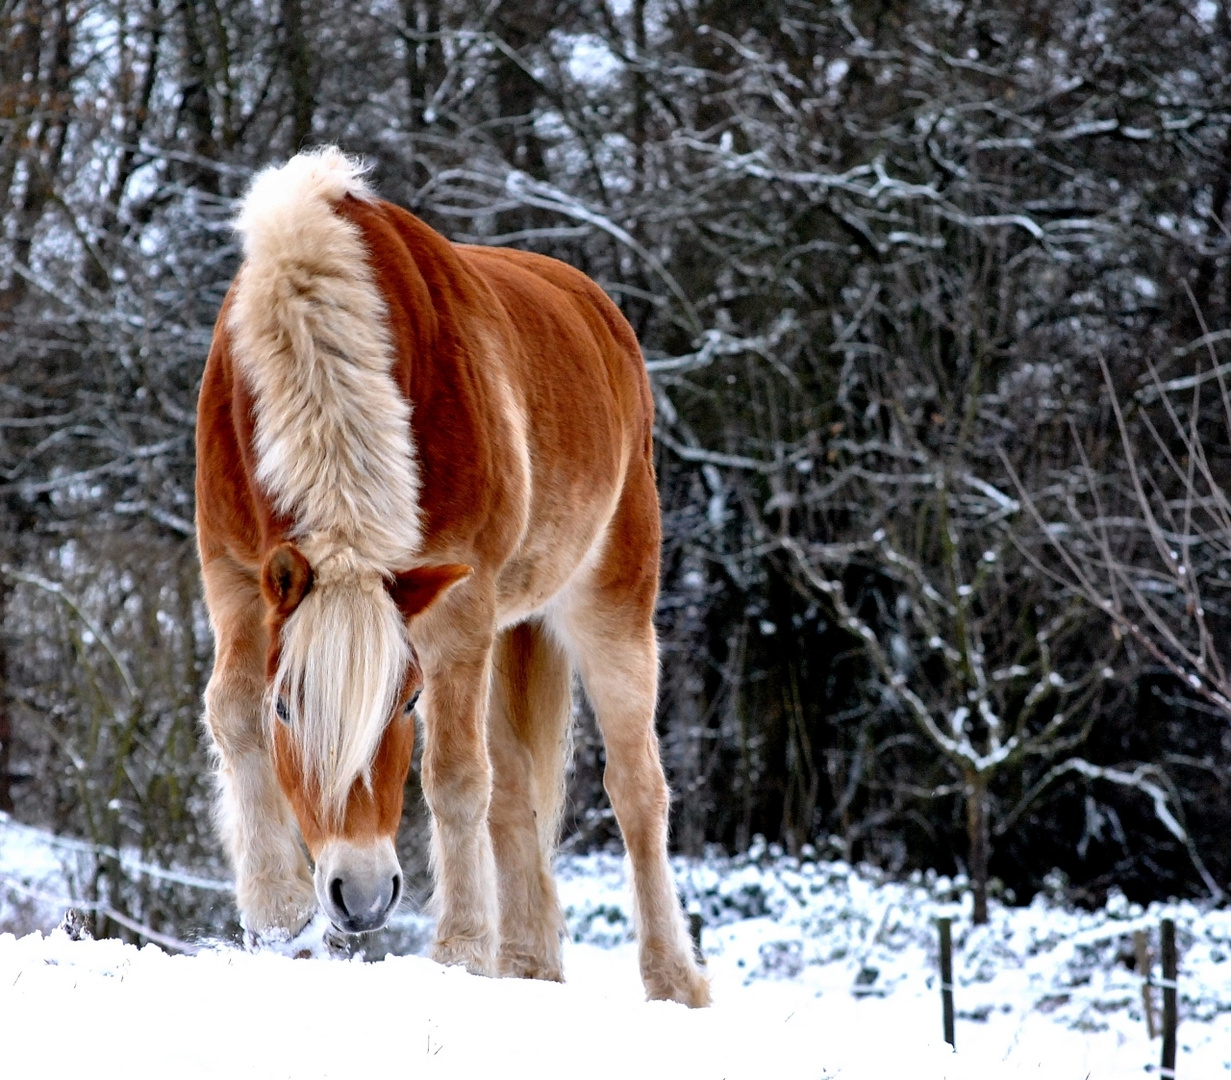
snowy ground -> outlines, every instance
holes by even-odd
[[[1028,908],[994,907],[991,926],[971,929],[947,879],[883,882],[874,871],[832,862],[797,861],[764,849],[737,860],[677,861],[677,882],[690,907],[704,916],[703,940],[716,1003],[706,1012],[641,1000],[621,859],[601,855],[561,859],[558,877],[571,931],[565,985],[479,979],[414,956],[362,960],[299,960],[212,944],[190,957],[108,941],[72,941],[61,931],[0,937],[0,1059],[11,1076],[352,1077],[370,1069],[429,1078],[516,1074],[531,1067],[545,1076],[714,1078],[769,1077],[899,1078],[1140,1077],[1157,1070],[1161,1044],[1147,1040],[1139,980],[1129,966],[1133,928],[1155,929],[1163,914],[1176,918],[1181,958],[1180,1078],[1231,1077],[1231,913],[1178,904],[1142,911],[1116,898],[1100,913],[1076,912],[1041,899]],[[0,818],[0,927],[11,910],[31,919],[30,892],[54,892],[64,850]],[[954,915],[958,1053],[942,1042],[934,918]],[[405,940],[422,940],[423,922],[410,912],[399,920]],[[34,907],[53,926],[60,912],[41,900]]]

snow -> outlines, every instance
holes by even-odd
[[[557,869],[569,929],[565,985],[478,978],[416,956],[357,959],[302,959],[208,942],[193,956],[113,941],[73,941],[62,930],[0,935],[0,1012],[6,1075],[351,1077],[373,1068],[438,1078],[517,1073],[531,1067],[544,1076],[895,1078],[1119,1078],[1157,1069],[1161,1043],[1147,1039],[1139,980],[1127,963],[1134,929],[1155,930],[1164,914],[1175,919],[1180,950],[1179,1077],[1231,1076],[1231,912],[1178,903],[1142,909],[1114,893],[1102,911],[1078,911],[1043,896],[1021,909],[993,903],[990,925],[971,928],[961,896],[964,882],[929,874],[902,881],[837,861],[796,860],[760,843],[745,857],[674,861],[685,905],[704,919],[702,941],[716,1001],[708,1011],[642,1001],[622,858],[605,854],[563,857]],[[35,919],[53,926],[61,911],[47,897],[67,891],[58,842],[0,818],[0,928]],[[957,1054],[943,1044],[936,972],[935,918],[954,918]],[[398,917],[406,940],[425,940],[423,916],[409,911]]]

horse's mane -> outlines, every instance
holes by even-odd
[[[370,769],[386,723],[395,706],[410,655],[403,619],[378,572],[358,566],[347,553],[340,553],[320,563],[313,586],[283,626],[278,667],[270,687],[271,707],[265,710],[267,724],[275,723],[272,704],[281,697],[306,780],[319,792],[321,811],[330,824],[340,824],[350,790],[357,777],[370,781]]]
[[[334,212],[334,204],[345,195],[371,200],[361,165],[330,147],[259,173],[243,202],[235,224],[244,239],[245,262],[235,285],[228,324],[235,358],[254,395],[258,480],[273,498],[276,511],[294,520],[293,538],[322,534],[388,570],[407,568],[420,545],[418,470],[410,432],[410,406],[390,375],[394,359],[385,302],[374,280],[358,228]]]
[[[340,814],[355,778],[365,775],[398,691],[408,657],[404,624],[381,578],[411,565],[421,543],[418,469],[410,428],[410,406],[392,378],[394,352],[386,321],[386,304],[376,285],[359,230],[334,211],[335,203],[347,195],[371,201],[362,164],[326,147],[259,173],[242,203],[235,225],[243,240],[245,261],[235,283],[227,324],[236,365],[253,395],[256,477],[312,565],[317,583],[283,627],[281,659],[272,692],[285,696],[306,779],[318,788],[325,806]]]

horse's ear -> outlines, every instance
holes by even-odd
[[[272,549],[266,558],[262,568],[261,581],[262,594],[267,603],[280,617],[285,618],[292,614],[313,586],[313,572],[308,561],[295,545],[284,541]]]
[[[390,593],[405,619],[409,619],[425,611],[451,588],[471,575],[473,571],[471,566],[460,564],[445,564],[417,568],[397,573],[389,586]]]

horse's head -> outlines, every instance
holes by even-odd
[[[414,742],[414,706],[423,687],[423,674],[408,634],[408,623],[471,572],[468,566],[451,565],[423,567],[388,576],[366,564],[346,548],[312,564],[296,545],[282,542],[267,555],[260,576],[269,632],[267,663],[266,728],[277,775],[315,863],[314,885],[320,906],[340,929],[353,934],[383,927],[401,897],[402,877],[394,846]]]

